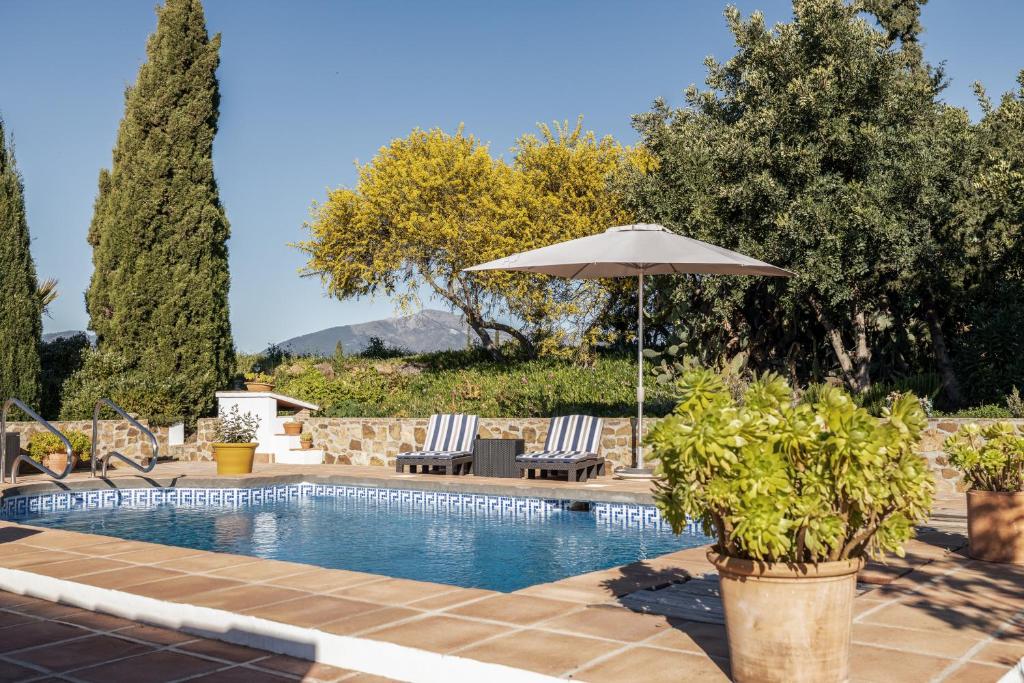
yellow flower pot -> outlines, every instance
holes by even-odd
[[[212,443],[217,467],[217,475],[247,474],[252,472],[255,451],[259,443]]]

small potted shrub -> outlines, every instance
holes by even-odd
[[[917,398],[909,394],[898,399],[876,419],[839,388],[823,388],[812,401],[793,402],[791,389],[779,375],[769,374],[752,383],[739,401],[733,398],[721,377],[705,369],[690,369],[677,382],[680,401],[673,413],[653,427],[649,442],[660,462],[655,496],[660,510],[678,534],[689,520],[698,520],[716,541],[707,555],[719,574],[734,681],[847,681],[856,575],[868,556],[902,552],[902,543],[912,537],[914,524],[928,516],[935,482],[916,446],[927,422]]]
[[[212,444],[218,474],[246,474],[252,472],[255,451],[258,445],[255,439],[259,423],[259,418],[248,413],[240,414],[237,404],[226,412],[222,409],[216,422],[215,431],[216,442]]]
[[[308,450],[312,448],[312,435],[309,433],[303,433],[300,437],[300,444],[303,449]]]
[[[962,473],[966,484],[969,548],[970,556],[983,561],[1024,564],[1024,436],[1011,422],[997,422],[983,427],[976,424],[965,425],[945,441],[944,450],[951,465]]]
[[[56,472],[62,472],[67,466],[67,453],[64,443],[54,434],[48,431],[34,433],[30,438],[27,449],[31,458]],[[83,432],[73,431],[65,434],[72,447],[73,468],[82,463],[88,462],[91,456],[91,438]]]
[[[244,374],[246,389],[251,392],[270,392],[274,389],[273,377],[268,374],[260,372],[250,372]]]
[[[284,433],[290,436],[297,436],[301,434],[302,430],[302,423],[297,421],[292,420],[287,422],[283,423]]]

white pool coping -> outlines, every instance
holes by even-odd
[[[108,614],[130,620],[180,631],[195,635],[309,660],[311,648],[316,662],[400,680],[428,683],[472,682],[505,683],[545,683],[564,679],[502,665],[422,650],[402,645],[349,636],[343,636],[218,609],[161,600],[106,588],[102,588],[10,568],[0,568],[0,590]]]

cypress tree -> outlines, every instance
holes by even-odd
[[[196,417],[213,409],[215,390],[224,387],[233,373],[233,349],[228,310],[228,224],[214,175],[212,149],[218,121],[219,87],[215,72],[219,63],[220,35],[209,37],[200,0],[168,0],[158,10],[157,28],[147,42],[147,59],[125,96],[125,113],[119,129],[110,170],[102,170],[88,240],[93,248],[94,272],[86,297],[91,329],[97,333],[98,352],[85,369],[85,377],[95,378],[102,368],[119,367],[118,376],[102,383],[107,395],[134,403],[125,407],[157,421]],[[151,396],[118,388],[152,386]],[[82,382],[81,391],[99,392],[94,383]]]
[[[30,405],[38,403],[40,386],[40,349],[42,329],[40,300],[37,291],[36,273],[30,250],[30,240],[24,203],[23,182],[16,166],[13,144],[6,136],[4,122],[0,118],[0,402],[16,396]]]

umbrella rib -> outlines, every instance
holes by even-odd
[[[590,265],[592,264],[588,263],[587,263],[582,265],[581,266],[577,271],[576,270],[573,274],[569,279],[576,279],[579,275],[581,273]]]

